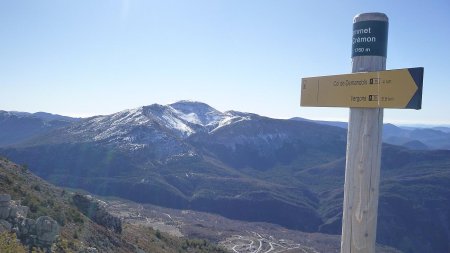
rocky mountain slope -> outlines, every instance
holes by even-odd
[[[86,203],[87,198],[79,194],[74,194],[56,187],[33,175],[26,168],[17,165],[1,157],[0,160],[0,252],[25,252],[25,249],[42,250],[46,252],[88,252],[92,253],[99,252],[159,252],[163,253],[196,252],[225,252],[224,250],[205,241],[181,239],[148,228],[126,223],[122,225],[119,219],[114,217],[91,200]],[[11,242],[15,238],[21,239],[19,243]],[[8,209],[8,217],[3,213],[4,209]],[[86,211],[86,216],[80,211]],[[10,201],[11,196],[14,202]],[[27,213],[29,218],[25,218]]]
[[[17,238],[27,245],[32,248],[41,248],[49,252],[58,235],[60,227],[54,219],[48,216],[41,216],[36,219],[27,218],[29,207],[21,205],[15,201],[11,201],[11,196],[8,194],[0,194],[0,233],[8,233],[15,232]]]

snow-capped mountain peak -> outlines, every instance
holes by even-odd
[[[177,111],[177,115],[181,118],[191,123],[203,126],[209,126],[218,124],[226,115],[219,111],[204,103],[184,100],[185,101],[181,101],[168,105],[172,108]]]

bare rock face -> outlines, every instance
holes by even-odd
[[[11,201],[11,196],[8,194],[0,194],[0,219],[5,220],[11,220],[23,218],[26,218],[27,214],[28,214],[29,208],[25,206],[22,206],[15,202],[16,201]]]
[[[5,220],[9,218],[10,210],[10,208],[8,207],[0,207],[0,219],[1,219]]]
[[[16,205],[12,205],[11,204],[10,209],[9,217],[18,218],[26,218],[29,210],[30,209],[26,206]]]
[[[29,210],[28,206],[22,206],[16,202],[11,200],[11,196],[8,194],[0,194],[0,232],[15,232],[18,238],[25,244],[33,246],[37,246],[49,249],[59,234],[60,229],[58,224],[55,220],[48,216],[44,216],[40,217],[36,220],[26,218]]]
[[[98,224],[114,231],[117,233],[122,233],[122,223],[120,219],[110,214],[101,204],[91,197],[86,195],[79,194],[75,194],[72,198],[75,205],[80,211],[91,219]]]
[[[2,206],[6,204],[7,205],[9,205],[9,201],[11,201],[11,196],[8,194],[0,194],[0,206]]]
[[[18,227],[19,228],[18,233],[18,237],[21,238],[25,237],[28,235],[36,235],[36,222],[34,219],[30,219],[26,218],[22,220]]]
[[[0,220],[0,233],[7,232],[11,231],[12,227],[12,226],[13,225],[8,222],[4,220]]]
[[[59,226],[57,222],[50,217],[48,216],[40,216],[36,221],[36,225],[35,223],[36,229],[37,241],[39,245],[46,246],[50,246],[57,237],[59,233]]]
[[[0,219],[4,220],[8,219],[10,212],[10,204],[11,198],[9,194],[0,194]]]

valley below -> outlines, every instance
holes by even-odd
[[[239,221],[230,219],[217,215],[189,210],[182,210],[166,208],[148,204],[142,204],[122,199],[102,197],[101,201],[109,212],[120,218],[126,223],[151,227],[155,230],[170,234],[177,237],[198,238],[206,239],[217,244],[234,253],[331,253],[340,251],[340,236],[336,235],[330,235],[319,233],[305,233],[300,231],[287,229],[281,226],[268,223]],[[401,252],[392,248],[379,245],[377,248],[377,253],[397,253]]]

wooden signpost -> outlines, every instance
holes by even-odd
[[[301,106],[327,106],[350,107],[350,114],[348,130],[344,193],[341,253],[375,253],[380,171],[383,118],[383,108],[410,108],[417,109],[421,108],[423,68],[406,69],[386,71],[386,65],[388,30],[388,17],[382,13],[365,13],[355,16],[353,24],[352,53],[352,72],[357,74],[307,78],[302,79]]]

